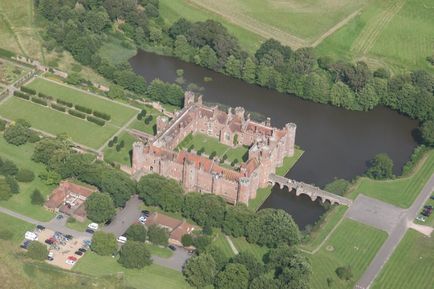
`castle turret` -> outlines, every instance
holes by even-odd
[[[250,198],[250,182],[249,178],[245,177],[243,177],[239,179],[239,186],[237,202],[242,202],[240,203],[248,204],[248,202]]]
[[[296,124],[292,123],[288,123],[285,125],[286,135],[286,156],[292,156],[294,155],[295,143],[296,128]]]
[[[193,92],[191,91],[186,91],[184,94],[184,107],[188,107],[193,105],[195,101],[195,96]]]
[[[142,170],[145,164],[145,160],[144,145],[142,142],[135,142],[133,143],[132,160],[132,169],[133,173]]]

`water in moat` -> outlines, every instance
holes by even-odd
[[[205,102],[216,103],[234,107],[243,106],[247,110],[271,117],[273,126],[281,127],[288,122],[294,122],[297,126],[296,142],[305,152],[303,156],[286,177],[322,186],[336,178],[344,178],[349,180],[365,171],[367,162],[378,153],[386,153],[393,159],[395,174],[399,174],[403,165],[409,158],[416,143],[412,136],[416,129],[418,123],[391,110],[381,107],[368,112],[349,111],[328,105],[323,105],[303,100],[295,96],[281,93],[244,82],[203,68],[199,66],[181,61],[175,58],[139,51],[137,55],[130,59],[131,64],[136,72],[144,76],[148,82],[156,78],[166,81],[174,81],[176,77],[176,69],[183,69],[186,83],[192,82],[204,88],[203,94]],[[308,196],[295,197],[294,192],[289,192],[285,189],[281,190],[276,184],[271,194],[262,207],[281,208],[291,214],[301,229],[317,220],[325,210],[316,202],[312,202]],[[213,81],[205,82],[203,77],[211,77]]]

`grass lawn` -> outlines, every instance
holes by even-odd
[[[424,288],[432,288],[434,281],[434,242],[433,237],[429,238],[411,229],[406,234],[392,255],[375,281],[371,289],[386,289],[390,288],[397,289]]]
[[[161,113],[153,108],[148,106],[143,107],[147,112],[145,117],[141,120],[135,119],[131,124],[129,127],[131,129],[135,129],[153,135],[155,135],[157,131],[156,130],[156,120],[157,116],[161,115]],[[146,123],[145,120],[150,116],[152,116],[152,119]]]
[[[236,238],[230,237],[234,245],[240,253],[241,252],[247,252],[251,254],[257,258],[259,260],[263,260],[264,255],[270,250],[266,247],[262,247],[258,245],[250,243],[243,237]]]
[[[121,126],[139,112],[138,110],[125,106],[118,102],[114,102],[104,98],[89,94],[84,91],[60,84],[41,78],[37,78],[27,85],[27,86],[34,89],[38,92],[41,92],[54,97],[90,108],[102,112],[112,115],[110,123],[114,125]]]
[[[168,258],[172,256],[173,254],[173,253],[169,248],[165,247],[163,248],[156,245],[150,244],[146,244],[147,249],[150,251],[151,255],[155,255],[164,258]]]
[[[238,163],[245,161],[247,158],[248,148],[243,146],[242,147],[232,148],[226,145],[220,143],[218,139],[206,135],[204,134],[198,133],[193,135],[191,134],[186,137],[178,146],[177,149],[187,149],[192,146],[195,151],[204,150],[204,154],[208,155],[208,156],[215,152],[217,157],[222,158],[225,154],[227,157],[226,162],[232,163],[234,160],[238,160]]]
[[[219,248],[224,256],[228,259],[234,256],[235,255],[232,250],[225,236],[226,235],[219,230],[218,230],[216,235],[212,243],[215,247]]]
[[[6,230],[12,233],[13,234],[10,240],[12,242],[15,244],[18,244],[22,242],[24,238],[24,235],[26,231],[31,230],[35,227],[34,225],[23,221],[5,214],[1,213],[0,214],[0,220],[1,226],[0,231]]]
[[[54,110],[32,102],[15,97],[11,97],[0,106],[0,115],[6,118],[14,120],[20,119],[24,119],[31,123],[32,127],[55,135],[65,133],[75,142],[97,149],[107,141],[117,130],[119,129],[107,123],[103,128],[91,122],[80,119],[71,115]]]
[[[391,180],[380,181],[362,177],[351,194],[351,196],[355,198],[357,194],[362,193],[366,195],[395,205],[404,208],[408,208],[416,198],[428,180],[434,172],[434,150],[430,150],[418,164],[410,176]]]
[[[142,269],[127,269],[122,267],[114,258],[99,256],[92,252],[88,252],[75,266],[73,270],[77,272],[81,272],[95,276],[105,276],[113,274],[123,274],[126,284],[135,288],[148,289],[153,289],[157,288],[162,289],[184,289],[191,288],[185,281],[181,273],[158,265],[154,265],[148,266]]]
[[[116,149],[116,144],[115,144],[111,147],[107,146],[104,150],[104,160],[108,162],[112,162],[126,165],[131,166],[131,157],[132,145],[135,140],[136,142],[136,139],[128,133],[124,132],[119,135],[118,139],[118,143],[122,141],[124,141],[125,145],[118,151]]]
[[[84,232],[87,228],[87,227],[92,221],[86,218],[86,220],[82,222],[75,220],[75,222],[68,222],[66,223],[66,227],[80,232]]]
[[[44,184],[37,175],[45,171],[44,165],[33,162],[31,159],[34,149],[34,144],[27,144],[17,147],[6,142],[2,135],[0,135],[0,157],[13,161],[19,168],[23,168],[31,170],[35,173],[35,179],[30,183],[19,183],[20,187],[20,193],[13,195],[8,201],[0,201],[0,206],[10,209],[19,213],[41,221],[49,221],[54,215],[40,206],[32,205],[30,202],[30,197],[34,189],[39,189],[44,196],[48,196],[51,192],[53,188]]]
[[[316,254],[307,256],[311,259],[312,268],[313,272],[311,280],[311,289],[322,289],[327,288],[340,289],[342,288],[351,289],[367,267],[387,237],[386,233],[368,226],[361,224],[351,220],[345,219],[339,226],[330,238],[321,248]],[[350,265],[352,270],[353,276],[352,280],[346,281],[340,280],[335,273],[337,267]],[[331,278],[333,283],[329,288],[327,284],[327,278]]]
[[[290,157],[285,157],[283,163],[284,164],[280,167],[276,168],[276,174],[281,176],[285,176],[301,157],[303,155],[304,151],[300,149],[295,149],[295,151],[294,156]],[[248,206],[254,210],[258,210],[259,208],[265,201],[269,196],[270,195],[272,190],[272,186],[267,186],[269,187],[258,189],[256,193],[256,198],[251,200],[249,200],[249,202]]]
[[[136,48],[132,46],[131,48],[126,47],[122,45],[122,41],[113,37],[109,39],[111,40],[104,43],[99,50],[98,53],[100,57],[107,60],[114,65],[115,65],[127,62],[127,61],[137,53]]]

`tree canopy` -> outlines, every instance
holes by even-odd
[[[117,246],[116,236],[111,233],[107,233],[100,231],[96,231],[98,232],[95,232],[92,238],[91,247],[92,251],[93,251],[99,255],[105,256],[109,256],[116,252],[118,247]]]
[[[122,247],[120,251],[120,256],[118,261],[123,267],[127,268],[131,268],[140,269],[144,267],[152,264],[151,255],[143,242],[140,242],[128,240]]]
[[[392,178],[393,176],[393,162],[388,155],[383,153],[384,154],[377,154],[370,162],[369,167],[366,173],[367,176],[374,179],[385,179]]]
[[[111,219],[114,215],[116,211],[114,205],[112,198],[108,194],[97,192],[95,192],[88,197],[85,202],[85,207],[88,218],[93,221],[99,223],[104,223]]]

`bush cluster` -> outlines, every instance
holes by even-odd
[[[16,96],[23,99],[30,100],[30,95],[27,94],[17,90],[13,92],[14,96]]]
[[[68,112],[71,115],[78,117],[82,119],[85,119],[86,117],[87,116],[83,113],[74,109],[69,109]]]
[[[92,116],[88,115],[86,119],[89,121],[94,123],[100,126],[104,126],[105,125],[105,121],[99,118]]]
[[[79,105],[76,105],[74,106],[76,110],[80,111],[87,114],[92,114],[92,109]]]
[[[53,97],[40,92],[39,91],[38,95],[40,98],[49,99],[47,100],[51,100],[55,99]]]
[[[64,106],[56,104],[57,103],[51,103],[51,107],[56,110],[63,112],[67,111],[66,110],[66,108]]]
[[[70,108],[72,108],[74,106],[73,103],[65,101],[60,99],[56,99],[56,102],[59,104],[64,105]]]
[[[23,92],[33,95],[36,95],[36,90],[33,89],[28,87],[22,86],[21,86],[20,90]]]
[[[48,102],[46,100],[36,97],[32,97],[31,100],[33,102],[44,106],[48,106]]]
[[[112,117],[108,114],[101,112],[97,111],[93,111],[93,115],[96,117],[109,121],[111,118]]]

